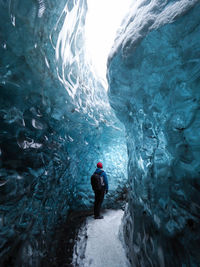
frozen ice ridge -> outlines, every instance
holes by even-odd
[[[126,257],[125,251],[119,238],[119,230],[123,214],[123,210],[106,210],[103,215],[104,216],[104,220],[94,220],[92,216],[88,217],[85,224],[79,231],[77,242],[74,248],[73,263],[74,267],[90,267],[88,266],[97,267],[128,267],[130,266]]]

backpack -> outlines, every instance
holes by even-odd
[[[101,190],[105,185],[104,180],[102,175],[101,177],[101,173],[104,172],[102,171],[99,173],[94,173],[91,177],[91,182],[92,188],[95,192],[97,190]]]

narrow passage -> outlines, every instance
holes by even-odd
[[[119,238],[119,230],[123,214],[123,210],[107,210],[102,214],[104,217],[104,219],[94,220],[93,216],[89,216],[86,220],[86,224],[79,230],[77,241],[74,248],[73,263],[75,267],[79,266],[80,267],[118,267],[129,267],[128,261],[126,257],[125,251]]]

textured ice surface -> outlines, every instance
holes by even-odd
[[[124,213],[122,210],[108,210],[102,213],[105,219],[96,220],[92,217],[88,217],[85,224],[80,230],[77,238],[77,242],[74,248],[73,264],[74,266],[89,267],[89,266],[94,267],[128,267],[129,265],[128,261],[126,257],[125,251],[119,238],[120,228],[122,217]]]
[[[199,195],[200,185],[200,148],[199,144],[200,114],[199,110],[200,92],[200,6],[199,1],[136,1],[130,14],[125,20],[110,56],[108,64],[109,94],[110,102],[120,120],[124,123],[127,133],[129,162],[128,166],[129,180],[132,189],[130,193],[129,207],[124,218],[124,233],[127,246],[132,263],[137,266],[200,266],[200,233],[199,229],[200,199]]]
[[[97,161],[102,160],[110,182],[110,191],[116,189],[119,184],[122,188],[126,177],[126,147],[123,136],[123,128],[117,120],[109,105],[106,93],[101,83],[96,80],[84,56],[84,21],[87,8],[85,0],[74,1],[28,0],[0,0],[0,128],[0,263],[9,266],[16,264],[20,266],[39,266],[41,258],[45,256],[50,247],[55,249],[57,244],[55,239],[52,244],[52,237],[55,227],[59,227],[65,220],[69,209],[91,208],[93,198],[90,183],[90,175],[95,169]],[[116,194],[110,201],[115,200]]]
[[[84,0],[60,0],[59,5],[55,1],[45,0],[28,1],[18,0],[0,0],[0,155],[0,265],[12,266],[15,262],[18,266],[39,266],[50,246],[53,255],[57,240],[52,241],[53,230],[64,222],[69,209],[78,209],[91,207],[93,198],[89,180],[90,174],[94,171],[96,162],[102,160],[110,182],[110,189],[117,192],[110,200],[110,205],[119,198],[126,176],[126,147],[124,142],[123,127],[117,120],[110,107],[105,90],[92,72],[85,56],[84,39],[84,24],[87,7]],[[124,233],[130,259],[138,266],[196,266],[200,264],[199,253],[200,235],[198,230],[200,209],[199,157],[199,123],[200,119],[199,108],[199,54],[199,20],[200,6],[199,1],[191,0],[174,1],[148,0],[135,1],[129,16],[125,19],[110,55],[108,76],[110,85],[110,101],[120,119],[126,127],[129,159],[129,181],[131,188],[129,205],[124,220]]]

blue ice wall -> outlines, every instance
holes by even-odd
[[[131,10],[130,14],[124,21],[108,61],[109,98],[112,106],[115,110],[117,115],[124,124],[127,132],[128,152],[129,157],[128,172],[131,189],[129,196],[129,204],[124,221],[124,234],[129,256],[133,266],[200,266],[200,232],[199,228],[200,218],[200,141],[200,114],[199,110],[200,90],[200,1],[137,1]]]
[[[52,244],[52,238],[55,228],[64,222],[70,209],[90,209],[93,202],[93,195],[90,185],[90,177],[95,168],[98,161],[102,161],[107,172],[110,184],[110,191],[123,186],[126,180],[126,145],[124,139],[123,127],[116,118],[110,107],[106,92],[100,81],[95,78],[84,54],[84,24],[87,8],[86,1],[82,0],[75,1],[69,0],[52,1],[48,0],[12,0],[8,1],[0,0],[0,102],[0,265],[33,266],[40,266],[41,260],[46,254]],[[107,200],[107,204],[115,202],[117,194]]]

